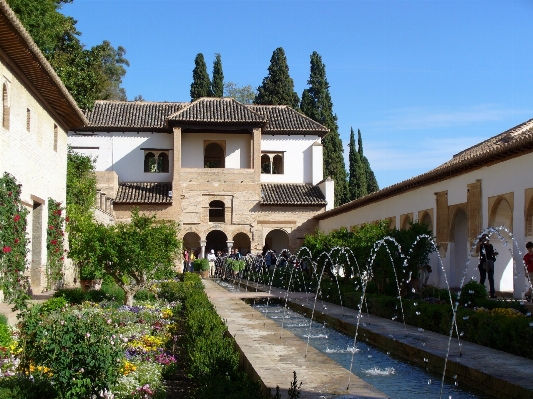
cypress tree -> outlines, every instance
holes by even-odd
[[[191,102],[195,100],[202,97],[212,97],[211,82],[209,76],[207,72],[207,67],[202,53],[198,53],[195,59],[195,67],[193,71],[193,81],[191,85],[190,93],[191,97]]]
[[[268,74],[263,80],[261,86],[259,86],[257,95],[254,100],[254,104],[269,105],[287,105],[297,109],[300,100],[297,94],[294,90],[294,83],[289,74],[289,69],[283,48],[279,47],[273,52],[268,69]]]
[[[310,77],[308,81],[309,88],[304,90],[300,107],[302,112],[307,116],[327,127],[330,131],[322,140],[324,156],[324,177],[331,177],[335,182],[335,206],[341,205],[349,200],[348,187],[343,151],[342,141],[338,132],[337,116],[333,114],[333,106],[329,90],[329,84],[326,78],[325,66],[322,61],[321,56],[315,51],[311,56]]]
[[[217,53],[213,64],[212,83],[212,89],[213,97],[223,97],[224,93],[224,77],[222,67],[221,57],[219,53]]]
[[[349,178],[348,187],[350,200],[355,200],[367,194],[367,186],[366,175],[363,164],[356,146],[353,128],[351,128],[349,150]]]
[[[375,175],[370,166],[368,159],[364,156],[363,151],[362,136],[360,131],[358,128],[358,152],[364,169],[366,182],[366,193],[369,194],[379,190],[379,186],[377,182]]]

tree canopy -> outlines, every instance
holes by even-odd
[[[355,200],[367,194],[367,185],[365,169],[356,146],[353,128],[351,128],[349,148],[349,179],[348,184],[349,200]]]
[[[232,81],[224,83],[224,97],[230,97],[244,104],[252,104],[257,94],[257,93],[251,85],[240,86]]]
[[[112,47],[109,41],[104,41],[99,45],[86,49],[79,39],[81,33],[76,28],[77,21],[70,17],[63,15],[60,11],[63,4],[72,3],[73,0],[6,0],[32,37],[41,51],[50,63],[81,109],[91,109],[96,99],[126,99],[125,89],[119,87],[126,72],[124,66],[129,66],[129,61],[123,57],[127,50],[120,46],[116,49]]]
[[[191,96],[191,101],[193,101],[203,97],[212,97],[211,81],[208,74],[206,65],[203,54],[199,52],[195,59],[195,67],[193,70],[193,81],[191,84],[190,94]]]
[[[217,52],[213,65],[212,92],[214,97],[224,97],[224,76],[222,66],[221,55]]]
[[[285,53],[283,48],[279,47],[273,52],[268,69],[268,75],[263,79],[262,83],[258,88],[254,103],[262,105],[288,105],[295,109],[298,109],[299,99],[297,94],[294,90],[294,83],[289,74],[289,69]]]
[[[364,155],[363,151],[362,136],[360,131],[358,128],[358,153],[362,163],[364,171],[366,184],[366,193],[369,194],[379,190],[379,186],[376,178],[374,173],[371,168],[368,159]]]
[[[333,105],[329,89],[329,84],[326,77],[326,70],[321,57],[317,52],[313,52],[311,56],[310,77],[308,81],[309,88],[304,90],[300,107],[301,111],[307,116],[319,123],[327,127],[330,131],[322,140],[324,155],[324,177],[331,177],[335,182],[335,206],[339,206],[348,201],[348,191],[342,141],[338,132],[337,117],[333,112]]]

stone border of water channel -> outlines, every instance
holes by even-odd
[[[461,356],[456,339],[452,339],[449,356],[446,365],[446,376],[496,398],[533,399],[533,361],[531,360],[468,342],[462,341],[461,349],[465,356]],[[363,314],[358,331],[358,339],[390,353],[411,363],[436,373],[442,375],[444,367],[449,337],[428,331],[419,332],[417,328],[412,326],[371,315]],[[313,320],[320,323],[326,322],[328,326],[353,337],[357,327],[357,311],[319,300],[317,303],[325,303],[330,310],[327,314],[315,306]],[[287,307],[310,318],[313,311],[313,304],[306,299],[287,298]],[[242,281],[233,283],[253,291],[268,292],[269,287],[251,282]],[[278,300],[285,301],[286,295],[273,295]],[[423,341],[431,341],[431,345],[427,345],[423,348],[419,347]],[[272,291],[285,293],[285,290],[273,287]],[[489,360],[497,361],[496,365],[489,365]],[[476,365],[469,364],[474,360]]]

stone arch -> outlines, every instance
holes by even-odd
[[[405,230],[409,229],[409,223],[412,222],[412,218],[410,214],[406,214],[402,216],[402,218],[400,228],[400,230]]]
[[[225,168],[225,151],[223,147],[220,143],[216,142],[210,142],[205,145],[204,152],[204,168]]]
[[[183,235],[183,248],[186,249],[190,249],[195,251],[199,251],[201,247],[201,242],[200,236],[197,232],[191,231],[188,232]]]
[[[513,208],[508,199],[502,196],[498,196],[494,202],[490,210],[489,217],[489,226],[494,227],[503,226],[507,228],[512,232],[513,226]]]
[[[498,254],[495,264],[494,275],[495,291],[514,292],[513,264],[512,254],[509,251],[509,247],[504,244],[496,235],[491,235],[491,243]],[[489,227],[496,227],[502,226],[506,228],[511,232],[513,231],[513,209],[509,199],[504,196],[498,196],[494,201],[490,209],[489,218]],[[500,232],[505,241],[509,238],[504,231]]]
[[[453,288],[457,288],[460,286],[466,264],[468,257],[468,216],[466,211],[459,206],[455,211],[452,218],[452,225],[450,231],[450,253],[451,257],[450,262],[449,285]]]
[[[215,252],[220,251],[228,252],[227,246],[228,236],[226,232],[221,229],[211,229],[205,232],[206,252],[209,252],[212,248]]]
[[[283,250],[289,248],[289,233],[285,230],[280,228],[276,228],[271,230],[266,236],[264,245],[269,249],[275,250],[279,254]]]
[[[153,167],[154,169],[156,166],[156,158],[154,153],[153,152],[149,152],[145,154],[144,163],[144,172],[147,173],[151,172]]]
[[[433,231],[433,223],[432,218],[428,211],[424,211],[419,219],[419,223],[427,225],[430,230]]]
[[[234,248],[238,249],[241,254],[241,255],[245,255],[249,253],[251,250],[251,240],[248,234],[244,232],[237,232],[233,237],[233,248]]]

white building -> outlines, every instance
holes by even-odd
[[[47,258],[46,243],[46,232],[48,215],[47,206],[49,198],[65,203],[66,195],[67,134],[70,127],[86,124],[86,119],[50,65],[46,60],[30,36],[4,0],[0,0],[0,88],[1,92],[0,105],[2,109],[0,131],[0,173],[8,172],[13,175],[22,186],[21,199],[30,212],[27,222],[30,243],[31,275],[31,285],[34,292],[40,292],[44,285],[44,272]]]
[[[333,180],[323,180],[323,161],[321,139],[328,132],[326,128],[287,106],[244,105],[231,98],[202,98],[190,103],[98,101],[87,115],[89,123],[69,132],[69,143],[75,151],[98,157],[96,165],[101,193],[113,199],[113,211],[117,220],[128,219],[132,208],[137,205],[142,211],[157,212],[158,217],[179,221],[185,246],[201,250],[222,249],[233,246],[245,253],[249,251],[259,252],[265,247],[278,250],[299,248],[305,234],[313,232],[316,226],[313,216],[333,206]]]
[[[433,255],[431,261],[432,272],[428,283],[441,287],[446,287],[445,276],[451,288],[459,287],[464,275],[466,284],[471,277],[479,277],[477,253],[469,260],[469,256],[479,234],[489,227],[503,227],[511,232],[513,239],[503,229],[500,234],[503,241],[494,233],[491,238],[491,242],[499,253],[496,263],[494,279],[496,291],[511,293],[516,297],[521,298],[528,284],[519,250],[525,252],[525,243],[533,240],[533,119],[458,153],[448,162],[426,173],[396,184],[316,216],[321,230],[327,232],[344,227],[348,228],[382,219],[390,220],[390,227],[407,228],[409,221],[417,220],[428,224],[433,231],[440,249],[441,264],[437,255]]]

